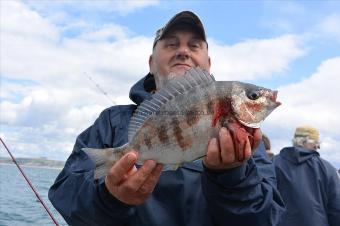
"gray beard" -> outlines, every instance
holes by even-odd
[[[157,74],[154,75],[155,82],[156,86],[156,89],[157,91],[161,89],[171,80],[175,77],[178,76],[177,74],[173,73],[171,73],[167,75],[161,75],[157,73]]]

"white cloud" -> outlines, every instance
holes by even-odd
[[[42,41],[56,41],[59,34],[57,28],[46,21],[36,12],[32,11],[26,6],[16,1],[1,1],[1,22],[0,20],[1,28],[1,34],[4,33],[12,35],[19,37],[24,37],[27,39],[33,38]]]
[[[91,0],[82,0],[80,5],[78,1],[61,0],[59,1],[55,1],[51,2],[45,1],[29,1],[28,4],[36,10],[41,11],[48,11],[54,9],[62,9],[63,7],[70,8],[75,8],[80,11],[95,12],[117,12],[122,14],[126,14],[151,6],[157,5],[159,2],[159,0],[132,0],[128,1],[122,0],[114,0],[116,1],[108,0],[93,1]]]
[[[55,125],[48,124],[42,127],[34,127],[14,126],[10,126],[2,125],[2,132],[1,136],[15,157],[46,157],[50,159],[65,160],[69,154],[72,150],[76,136],[73,134],[68,134],[63,131],[65,130],[58,130]],[[0,155],[5,155],[2,151]]]
[[[78,37],[62,38],[63,27],[59,26],[20,3],[9,2],[1,5],[1,36],[0,50],[1,60],[1,76],[6,76],[7,80],[1,80],[0,122],[2,126],[1,135],[10,142],[19,156],[45,156],[56,159],[65,159],[71,151],[76,137],[80,132],[90,126],[101,111],[112,104],[97,88],[95,84],[86,78],[85,72],[118,104],[127,104],[129,88],[144,74],[148,72],[148,59],[151,49],[153,37],[133,36],[133,31],[115,24],[105,24],[101,27],[92,27],[84,21],[77,21],[77,28],[84,28]],[[302,123],[312,124],[320,129],[323,141],[322,150],[325,155],[334,159],[339,159],[339,155],[334,152],[339,145],[339,121],[336,116],[340,114],[335,92],[339,89],[339,78],[336,74],[340,69],[339,57],[324,62],[313,75],[297,84],[280,87],[279,98],[283,103],[266,121],[264,125],[275,146],[289,145],[292,134],[296,125]],[[230,46],[222,45],[211,39],[209,43],[213,66],[212,71],[219,80],[249,80],[269,77],[288,70],[292,61],[304,55],[303,40],[294,35],[285,35],[272,39],[258,40],[249,40]],[[21,29],[24,23],[30,29]],[[34,22],[27,24],[31,17]],[[7,14],[2,14],[5,8]],[[2,15],[10,15],[8,18]]]
[[[263,78],[267,78],[271,76],[275,73],[279,73],[289,69],[289,63],[290,63],[297,58],[303,56],[305,53],[301,46],[303,41],[298,37],[293,35],[285,35],[276,38],[261,40],[257,39],[247,40],[244,42],[236,44],[232,46],[223,46],[219,45],[213,41],[209,42],[209,46],[212,59],[212,73],[215,74],[217,80],[240,80],[240,78],[247,80],[253,80]]]
[[[279,97],[284,104],[278,108],[276,114],[275,114],[277,118],[288,117],[291,124],[302,123],[312,124],[319,128],[336,134],[340,136],[340,131],[336,128],[340,126],[340,120],[337,118],[340,113],[340,107],[338,103],[338,96],[337,92],[340,87],[340,77],[338,73],[340,70],[340,57],[324,61],[317,69],[316,72],[309,77],[295,84],[285,86],[279,88]]]
[[[97,30],[88,32],[83,32],[80,37],[69,39],[62,39],[61,36],[50,38],[43,39],[39,36],[32,37],[30,33],[19,33],[10,31],[5,29],[1,34],[1,46],[0,53],[2,57],[1,64],[1,73],[14,79],[22,79],[35,81],[35,83],[48,90],[55,89],[63,89],[67,92],[68,90],[73,92],[77,90],[79,94],[88,96],[90,91],[93,93],[98,91],[94,89],[84,74],[84,71],[91,76],[96,82],[104,81],[102,87],[110,93],[128,93],[126,82],[133,81],[148,71],[147,60],[151,52],[152,38],[139,37],[125,38],[129,32],[126,28],[111,24]],[[30,30],[35,31],[43,30],[47,27],[57,28],[52,25],[45,19],[41,17],[22,6],[18,7],[7,7],[8,13],[15,14],[15,10],[11,13],[10,10],[14,10],[21,8],[27,11],[16,15],[17,25],[7,19],[1,20],[5,27],[16,27],[20,31],[20,27],[28,18],[21,18],[20,15],[32,15],[40,23],[34,23],[35,26],[31,25]],[[104,39],[114,37],[119,39],[111,42]],[[134,66],[130,68],[130,62],[133,62]],[[13,2],[14,5],[21,4],[17,2]],[[125,76],[124,82],[120,79]],[[96,38],[96,42],[92,41]]]
[[[57,27],[48,20],[19,2],[5,2],[1,7],[5,14],[1,13],[1,44],[0,48],[1,60],[1,77],[5,75],[5,80],[1,79],[1,100],[0,104],[2,135],[14,143],[17,152],[24,156],[44,156],[48,155],[53,158],[65,159],[71,150],[76,136],[90,125],[102,110],[112,104],[96,87],[86,76],[85,72],[89,75],[118,103],[127,104],[128,94],[130,85],[148,71],[147,60],[151,52],[152,38],[138,37],[129,38],[130,32],[126,28],[115,25],[105,25],[101,28],[83,32],[81,36],[70,39],[62,39],[61,35],[63,27]],[[21,29],[27,21],[33,21],[27,27]],[[116,39],[114,41],[106,40],[112,38]],[[88,27],[84,22],[82,27]]]
[[[102,28],[102,29],[87,33],[81,35],[79,38],[90,41],[105,41],[114,39],[115,40],[122,40],[128,38],[127,35],[129,32],[129,30],[128,29],[121,26],[115,25],[109,25],[111,26],[106,26]]]
[[[293,136],[295,128],[302,125],[310,125],[316,128],[320,131],[320,135],[322,142],[320,152],[321,156],[334,163],[340,164],[340,153],[336,151],[339,149],[340,141],[340,130],[339,132],[340,122],[339,117],[340,113],[340,109],[337,92],[340,88],[340,77],[338,73],[340,70],[340,57],[325,60],[316,70],[311,76],[295,84],[284,86],[279,88],[279,93],[278,98],[283,104],[269,116],[265,123],[266,131],[270,131],[270,135],[273,140],[274,145],[274,149],[276,153],[284,146],[291,146],[291,140]]]

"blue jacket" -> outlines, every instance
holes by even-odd
[[[280,226],[300,226],[304,225],[313,226],[340,226],[340,180],[334,167],[324,159],[320,158],[319,153],[315,151],[310,151],[306,149],[298,147],[289,147],[281,150],[280,154],[274,157],[274,164],[276,169],[277,185],[286,205],[287,210],[282,219]]]
[[[94,164],[80,148],[87,147],[93,147],[104,148],[121,146],[127,142],[127,131],[128,123],[137,105],[123,105],[111,107],[103,111],[93,125],[78,136],[72,153],[69,157],[64,168],[49,191],[49,198],[54,206],[70,225],[154,226],[238,226],[247,225],[258,226],[276,225],[284,209],[284,205],[276,188],[275,173],[273,165],[267,158],[262,144],[253,157],[240,167],[220,172],[212,171],[204,168],[201,161],[186,163],[175,171],[163,171],[159,181],[150,197],[144,204],[136,206],[126,205],[115,198],[109,193],[104,184],[104,179],[94,180],[93,174]],[[153,77],[149,75],[134,85],[130,92],[130,98],[138,105],[145,99],[151,99],[150,91],[155,87]]]

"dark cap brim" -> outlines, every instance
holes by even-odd
[[[203,24],[197,15],[190,11],[182,11],[171,18],[165,26],[156,32],[156,36],[154,40],[153,47],[155,47],[156,43],[160,40],[164,38],[164,37],[168,32],[169,31],[176,26],[183,24],[189,25],[193,27],[194,29],[202,39],[202,40],[206,42],[206,36]]]

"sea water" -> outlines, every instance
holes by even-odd
[[[55,225],[54,223],[27,183],[17,167],[14,165],[10,165],[0,164],[0,226],[28,226],[37,225],[46,226]],[[58,212],[53,207],[48,198],[48,190],[59,173],[61,169],[56,169],[36,167],[29,167],[21,166],[21,167],[33,185],[35,189],[48,207],[50,211],[59,224],[60,225],[67,225],[67,224]]]

